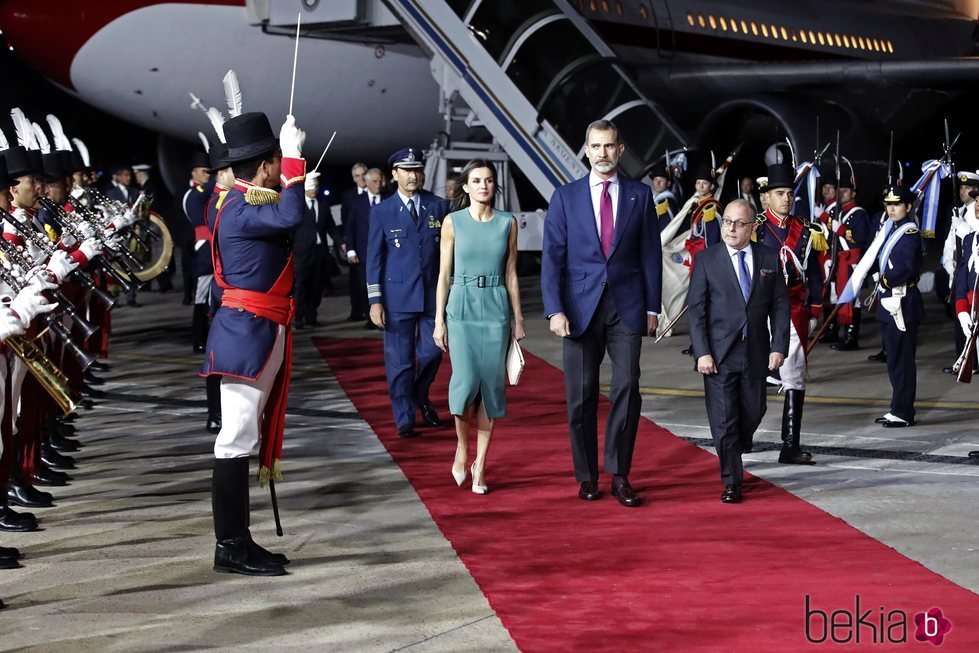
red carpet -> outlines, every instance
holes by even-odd
[[[566,429],[562,373],[529,353],[521,386],[508,389],[509,416],[497,425],[485,475],[492,493],[481,497],[455,485],[449,473],[456,444],[452,428],[422,429],[422,437],[407,441],[397,438],[387,395],[380,341],[321,339],[315,341],[347,395],[393,456],[522,651],[735,651],[768,652],[838,650],[932,650],[933,643],[916,641],[915,614],[938,607],[952,625],[939,650],[979,652],[979,597],[824,512],[759,478],[746,483],[746,501],[738,506],[721,504],[717,459],[645,419],[641,420],[631,481],[646,502],[639,510],[622,508],[608,494],[593,504],[577,499]],[[449,372],[447,356],[431,397],[444,419]],[[837,630],[829,631],[818,612],[809,620],[809,636],[822,644],[807,642],[806,595],[814,612],[848,611],[836,615]],[[606,492],[610,479],[604,475],[599,483]],[[904,635],[906,643],[887,646]]]

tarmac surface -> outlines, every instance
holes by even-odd
[[[213,541],[209,493],[213,437],[204,432],[203,381],[194,376],[200,360],[190,349],[190,307],[180,305],[180,293],[141,293],[142,308],[119,308],[113,313],[112,370],[104,374],[106,396],[75,422],[83,445],[70,487],[51,488],[58,505],[37,511],[43,531],[0,534],[0,545],[16,546],[24,552],[23,568],[0,572],[0,596],[9,606],[0,615],[0,649],[30,651],[121,651],[243,649],[358,651],[512,651],[512,640],[395,463],[352,406],[310,341],[311,336],[380,337],[347,319],[349,304],[343,291],[322,301],[319,329],[297,332],[286,442],[287,477],[277,487],[286,537],[276,538],[266,492],[252,489],[252,532],[259,542],[292,558],[289,577],[251,578],[212,572]],[[883,429],[872,420],[886,412],[891,392],[883,365],[866,360],[879,346],[875,321],[865,319],[860,352],[836,352],[821,344],[812,354],[802,441],[819,462],[814,468],[776,465],[782,402],[773,388],[754,452],[745,456],[745,469],[782,487],[971,591],[979,591],[979,534],[975,506],[979,504],[979,468],[965,457],[979,446],[979,385],[958,384],[940,369],[954,359],[951,325],[931,296],[918,355],[918,425],[904,429]],[[705,415],[702,380],[681,350],[688,340],[682,333],[657,344],[645,340],[642,359],[643,415],[692,443],[713,451]],[[560,367],[561,345],[542,318],[536,277],[523,279],[528,350]],[[569,477],[568,493],[578,489]]]

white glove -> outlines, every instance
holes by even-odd
[[[0,310],[0,341],[5,340],[11,336],[22,335],[27,331],[21,322],[13,312],[5,307]]]
[[[76,226],[81,235],[83,239],[86,239],[94,237],[96,232],[92,225],[87,221],[82,221]]]
[[[814,334],[817,328],[818,324],[818,319],[814,317],[809,317],[809,331],[810,335]]]
[[[73,259],[63,250],[57,250],[51,256],[46,265],[46,272],[59,284],[74,270],[78,267],[78,263]]]
[[[57,308],[57,304],[49,303],[47,299],[42,294],[41,288],[32,285],[23,288],[9,305],[10,309],[19,317],[24,328],[26,329],[37,315],[50,312]]]
[[[24,208],[17,208],[12,211],[12,214],[20,223],[27,224],[31,221],[29,216]]]
[[[102,250],[100,242],[93,238],[89,238],[82,242],[79,249],[86,257],[89,261],[100,255]]]
[[[316,181],[320,175],[320,173],[314,171],[306,174],[304,184],[304,190],[308,192],[310,191],[314,191],[318,189],[318,185]]]
[[[290,113],[281,127],[279,138],[283,157],[292,158],[301,158],[301,151],[305,138],[305,133],[296,126],[294,116]]]
[[[964,311],[957,314],[957,318],[962,329],[967,339],[971,336],[973,327],[973,321],[971,315],[967,312]]]
[[[131,208],[129,208],[124,213],[113,218],[111,225],[113,227],[118,231],[119,231],[135,223],[136,220],[135,215]]]

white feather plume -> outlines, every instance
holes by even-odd
[[[16,107],[11,110],[11,117],[14,124],[18,144],[28,150],[37,150],[38,146],[32,126],[30,122],[19,108]]]
[[[52,114],[48,114],[46,118],[54,139],[54,145],[56,150],[65,151],[72,151],[72,146],[64,131],[62,124],[58,118]]]
[[[42,154],[49,154],[51,151],[50,143],[44,131],[38,123],[34,122],[32,126],[38,146]]]
[[[224,88],[230,116],[235,117],[241,115],[243,106],[241,90],[237,76],[233,69],[227,72],[223,79]]]
[[[205,152],[209,154],[210,146],[209,141],[204,133],[199,131],[198,135],[203,145]]]
[[[9,149],[9,143],[6,138],[2,131],[0,131],[0,151]]]
[[[223,126],[225,119],[222,113],[216,107],[210,107],[207,111],[207,115],[221,143],[225,143],[225,139]]]
[[[84,142],[77,138],[73,138],[71,139],[79,153],[82,159],[85,166],[87,167],[91,165],[91,161],[88,149]]]

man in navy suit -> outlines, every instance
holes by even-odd
[[[420,148],[403,148],[388,159],[398,186],[397,192],[371,209],[367,247],[366,278],[371,322],[384,330],[385,367],[398,434],[406,438],[415,437],[414,423],[416,408],[421,411],[424,421],[433,427],[439,425],[439,418],[428,398],[429,389],[439,367],[442,353],[434,342],[435,296],[439,268],[441,221],[450,212],[447,200],[421,189],[420,172],[424,166]]]
[[[623,506],[636,507],[641,502],[628,481],[641,406],[638,383],[641,337],[655,333],[661,304],[662,262],[658,223],[653,197],[648,185],[618,175],[617,164],[625,148],[612,121],[598,120],[586,129],[586,152],[592,168],[588,176],[556,189],[545,220],[541,278],[543,300],[551,331],[564,339],[563,358],[571,444],[576,480],[580,482],[579,497],[588,501],[599,499],[597,429],[600,366],[607,350],[612,361],[611,408],[606,426],[604,468],[614,475],[611,490]]]
[[[365,190],[350,201],[344,225],[343,245],[349,265],[351,290],[352,315],[366,316],[369,304],[367,298],[364,260],[366,256],[368,247],[369,219],[371,208],[383,200],[382,191],[384,180],[384,174],[379,168],[372,168],[362,176],[366,184]],[[375,328],[373,322],[368,319],[366,327]]]
[[[766,411],[766,373],[780,368],[788,351],[790,322],[788,296],[776,253],[750,241],[756,226],[754,211],[745,199],[736,199],[727,205],[722,220],[722,242],[707,248],[696,256],[688,297],[690,331],[693,354],[697,361],[697,370],[703,374],[708,418],[719,460],[724,491],[720,499],[726,503],[740,503],[743,472],[741,454],[751,450],[753,435]]]

